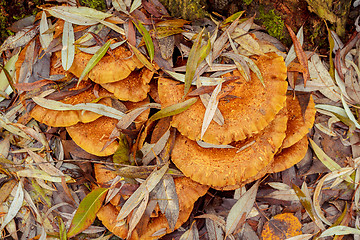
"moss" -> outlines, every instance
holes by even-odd
[[[248,6],[249,5],[251,4],[253,0],[243,0],[243,3]]]
[[[80,0],[80,4],[87,7],[96,9],[100,11],[102,11],[106,9],[106,7],[105,0]]]
[[[160,1],[166,8],[169,12],[171,16],[181,18],[188,20],[193,20],[205,17],[207,14],[206,10],[205,12],[206,5],[206,1],[204,0],[160,0]]]
[[[284,39],[284,28],[285,26],[284,22],[281,17],[277,13],[276,14],[274,9],[271,10],[266,12],[263,7],[260,7],[259,10],[260,16],[257,18],[260,19],[270,35],[280,40]]]

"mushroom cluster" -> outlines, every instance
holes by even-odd
[[[307,150],[307,140],[306,135],[313,124],[315,116],[315,107],[311,97],[303,119],[298,99],[291,94],[287,95],[287,85],[286,78],[287,70],[283,58],[274,53],[269,53],[262,56],[254,57],[254,61],[262,73],[265,88],[257,77],[255,73],[251,73],[251,81],[247,82],[237,70],[225,76],[238,76],[238,80],[231,82],[227,85],[233,88],[231,92],[232,99],[219,102],[218,108],[224,117],[224,124],[220,125],[212,121],[203,137],[200,138],[202,123],[206,108],[199,100],[187,110],[173,117],[171,125],[179,130],[171,156],[172,162],[188,177],[199,183],[223,190],[235,189],[244,184],[255,180],[269,173],[285,170],[300,161],[304,156]],[[159,96],[163,107],[175,104],[182,101],[184,86],[172,80],[161,77],[158,81]],[[199,140],[212,144],[208,149],[197,144]]]
[[[100,61],[86,76],[79,84],[68,89],[68,94],[58,101],[67,104],[94,103],[101,104],[106,106],[115,107],[113,99],[120,100],[121,108],[123,112],[139,107],[149,102],[148,93],[150,89],[149,83],[152,78],[154,73],[146,68],[143,68],[143,64],[126,47],[120,46],[112,51],[112,55],[106,55]],[[34,119],[51,127],[66,127],[66,131],[77,145],[89,153],[98,156],[108,156],[114,154],[119,145],[116,141],[109,141],[111,134],[116,127],[118,120],[89,111],[79,110],[56,110],[37,105],[31,110],[30,114]],[[59,59],[60,52],[55,52],[51,57],[50,73],[54,73],[67,75],[69,80],[74,77],[79,78],[93,55],[87,53],[81,52],[75,55],[74,61],[69,71],[64,71],[63,66],[55,67]],[[143,124],[148,118],[149,110],[147,110],[137,117],[136,121]],[[18,61],[19,69],[25,57],[26,47],[21,53]]]

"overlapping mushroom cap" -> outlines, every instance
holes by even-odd
[[[149,83],[154,73],[146,68],[137,71],[133,71],[129,76],[122,80],[116,82],[108,83],[104,83],[100,85],[109,91],[113,93],[119,100],[137,102],[142,100],[146,98],[147,94],[150,90]]]
[[[176,191],[178,196],[179,202],[179,208],[180,210],[178,219],[175,226],[175,229],[179,228],[183,223],[187,221],[193,208],[195,201],[206,193],[208,189],[208,187],[197,183],[188,178],[184,177],[180,177],[174,179]],[[140,228],[136,227],[130,239],[142,239],[146,240],[151,239],[157,239],[162,236],[172,231],[169,227],[166,217],[162,213],[159,216],[151,218],[147,226],[141,229],[145,229],[140,233]],[[119,208],[116,208],[110,204],[108,204],[100,209],[97,215],[102,222],[105,227],[121,238],[125,238],[127,235],[127,231],[128,229],[126,225],[120,227],[116,227],[116,218],[120,210]],[[162,229],[164,229],[160,235],[153,236],[153,234]]]
[[[74,125],[79,122],[86,123],[91,122],[102,116],[96,113],[88,111],[75,110],[61,111],[49,109],[37,105],[31,110],[30,114],[34,119],[45,124],[49,126],[56,127],[65,127]],[[97,97],[94,93],[94,87],[90,86],[87,90],[81,92],[75,95],[67,97],[59,101],[64,103],[73,105],[81,103],[88,103],[93,101],[97,99]],[[99,104],[103,104],[108,106],[111,105],[111,98],[105,98],[106,96],[110,96],[110,93],[103,89],[100,89],[99,93],[98,93],[100,97],[105,97],[98,101]],[[77,87],[71,90],[78,90],[82,88],[88,87],[88,85],[92,83],[89,82],[83,82]]]
[[[303,117],[300,104],[297,98],[291,95],[287,95],[287,103],[288,115],[289,119],[287,124],[286,137],[282,145],[282,148],[287,148],[291,146],[302,139],[309,131],[309,129],[313,126],[315,119],[315,112],[316,114],[315,104],[312,96],[311,95],[307,107],[305,111],[305,115]]]
[[[87,76],[93,81],[100,84],[105,83],[115,82],[123,79],[129,76],[129,75],[134,69],[143,67],[143,65],[132,52],[128,50],[125,47],[121,46],[113,50],[112,51],[112,55],[105,55],[93,69],[89,72]],[[79,78],[87,64],[93,55],[82,52],[75,55],[74,61],[69,71]]]
[[[227,144],[231,142],[243,140],[261,131],[274,119],[276,114],[283,108],[286,100],[285,94],[287,89],[286,74],[286,67],[283,58],[273,53],[270,53],[258,58],[255,62],[262,74],[265,84],[265,88],[257,77],[255,73],[251,72],[251,80],[247,83],[237,70],[231,74],[240,77],[240,79],[229,84],[235,88],[230,94],[236,97],[228,101],[220,101],[218,108],[224,116],[225,123],[221,126],[212,121],[209,126],[202,140],[212,144]],[[176,127],[183,135],[193,140],[199,140],[204,114],[206,109],[199,100],[187,110],[173,117],[172,126]],[[184,90],[184,85],[168,79],[160,78],[158,81],[158,89],[162,107],[170,106],[182,100]]]
[[[200,147],[196,142],[191,140],[180,134],[177,137],[171,157],[176,166],[187,176],[197,182],[217,188],[232,186],[236,187],[237,185],[245,183],[248,179],[252,179],[264,168],[273,161],[273,157],[281,145],[285,135],[287,119],[286,109],[283,109],[267,127],[260,133],[243,141],[236,142],[231,144],[236,147],[231,149],[205,148]]]

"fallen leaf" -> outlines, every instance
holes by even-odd
[[[157,120],[161,118],[162,118],[175,115],[185,111],[190,107],[197,101],[197,98],[191,98],[189,99],[188,99],[183,102],[172,105],[164,108],[159,111],[153,115],[149,118],[149,122]]]
[[[134,229],[141,219],[146,209],[149,199],[149,193],[146,188],[145,191],[145,193],[143,198],[141,201],[141,202],[138,207],[134,209],[133,213],[131,216],[129,223],[129,228],[127,236],[127,239],[129,239]]]
[[[73,218],[69,229],[67,233],[67,237],[71,237],[76,235],[86,229],[92,224],[96,217],[97,213],[100,209],[108,191],[108,188],[98,188],[93,190],[88,194],[86,196],[80,203],[78,209],[77,209]]]
[[[63,48],[62,46],[61,54],[62,66],[65,71],[69,70],[74,60],[75,54],[75,47],[74,42],[75,40],[73,27],[71,23],[65,20],[63,32],[62,42]]]

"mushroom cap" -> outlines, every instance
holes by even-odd
[[[103,148],[108,141],[110,136],[118,121],[117,119],[109,118],[111,117],[102,116],[94,121],[87,123],[78,123],[72,126],[66,127],[67,132],[76,144],[80,147],[87,152],[97,156],[108,156],[114,154],[118,147],[118,142],[114,141],[102,151]]]
[[[270,169],[269,167],[268,173],[273,173],[283,171],[291,167],[301,161],[305,156],[308,149],[308,140],[306,135],[302,139],[288,148],[282,149],[283,150],[279,153],[275,155],[274,160],[271,164]]]
[[[172,160],[175,164],[183,173],[186,176],[197,182],[216,188],[222,188],[231,186],[235,187],[246,183],[248,179],[255,180],[254,178],[258,173],[272,161],[275,154],[279,148],[285,136],[287,118],[286,109],[283,109],[274,119],[262,132],[252,137],[245,140],[232,143],[236,148],[218,149],[220,148],[201,148],[195,141],[191,140],[180,134],[177,136],[171,156]],[[239,151],[243,146],[247,146],[244,150]]]
[[[209,187],[197,183],[188,178],[184,177],[180,177],[174,179],[176,191],[178,196],[179,202],[179,208],[180,210],[178,219],[176,224],[175,229],[179,228],[183,223],[187,221],[193,208],[195,201],[206,193]],[[116,218],[120,210],[111,205],[107,205],[102,207],[97,215],[107,229],[111,231],[116,235],[122,238],[126,237],[128,231],[127,226],[117,227],[116,229]],[[138,228],[136,228],[132,235],[130,239],[157,239],[162,236],[152,237],[153,234],[161,229],[166,229],[166,233],[170,233],[171,229],[169,228],[167,220],[164,214],[159,214],[158,216],[151,219],[148,225],[144,228],[142,228],[146,230],[140,234]]]
[[[218,108],[224,117],[225,123],[221,126],[213,121],[210,124],[202,139],[204,141],[213,144],[228,144],[234,141],[240,141],[260,132],[274,119],[276,114],[283,108],[286,100],[287,82],[285,81],[287,74],[287,70],[283,58],[273,53],[260,56],[255,62],[262,74],[266,87],[263,86],[261,82],[257,77],[255,73],[251,72],[251,79],[248,83],[236,69],[232,74],[241,78],[228,84],[236,87],[230,94],[236,98],[227,101],[219,101]],[[192,140],[199,140],[204,114],[206,109],[203,105],[201,101],[198,101],[187,110],[177,115],[173,116],[172,126],[177,128],[180,133]],[[166,107],[177,103],[182,100],[184,92],[184,84],[164,78],[158,79],[158,89],[162,107]]]
[[[115,82],[123,79],[127,77],[135,68],[140,68],[144,66],[131,51],[122,46],[120,46],[112,51],[113,56],[108,54],[103,57],[92,69],[87,75],[91,80],[97,83],[104,83]],[[69,71],[79,78],[87,64],[93,55],[81,52],[76,54],[72,65]]]
[[[143,100],[147,97],[147,93],[151,90],[150,89],[149,83],[154,73],[146,68],[136,71],[131,72],[129,76],[122,80],[116,82],[108,83],[104,83],[100,85],[110,92],[114,94],[119,100],[137,102]]]
[[[303,117],[299,101],[291,95],[287,97],[286,103],[288,111],[288,117],[289,119],[287,125],[286,136],[282,145],[282,148],[288,148],[299,141],[308,133],[310,128],[314,125],[316,110],[314,101],[312,96],[310,96],[309,102],[307,107],[305,111],[305,116]]]
[[[86,123],[91,122],[102,116],[96,113],[88,111],[75,110],[63,111],[51,110],[37,105],[31,110],[30,114],[34,119],[49,126],[56,127],[66,127],[74,125],[79,122]],[[90,88],[76,95],[68,97],[59,101],[64,103],[73,105],[81,103],[88,103],[93,101],[97,98],[93,91],[93,87]],[[111,105],[111,98],[103,98],[98,101],[98,103],[103,104],[109,106]],[[111,95],[105,90],[100,88],[99,96],[103,97]],[[77,87],[71,90],[80,89],[84,87],[91,82],[83,82]]]

